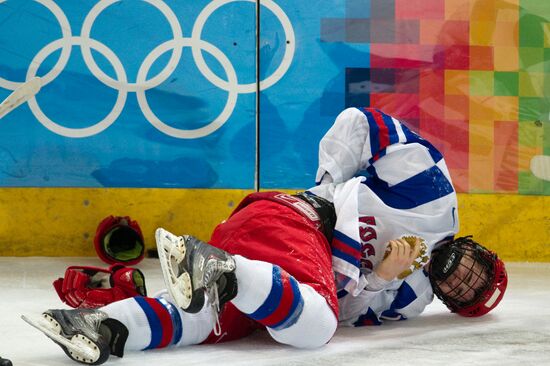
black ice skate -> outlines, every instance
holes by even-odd
[[[69,357],[78,362],[89,365],[99,365],[105,362],[109,358],[110,352],[110,348],[107,336],[100,333],[101,322],[109,317],[107,314],[101,311],[93,309],[74,309],[70,310],[48,310],[42,314],[42,318],[36,321],[30,319],[24,316],[21,317],[28,323],[42,332],[60,346]]]
[[[236,296],[237,290],[237,282],[234,272],[236,267],[234,258],[226,252],[201,241],[193,236],[176,236],[159,227],[156,232],[156,242],[164,278],[168,291],[178,306],[188,313],[196,313],[202,309],[205,301],[205,291],[208,298],[208,303],[214,307],[215,319],[222,305]]]

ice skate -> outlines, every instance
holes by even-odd
[[[107,314],[101,311],[93,309],[74,309],[70,310],[48,310],[42,314],[41,318],[36,320],[32,320],[25,316],[21,318],[42,332],[60,346],[69,357],[78,362],[89,365],[99,365],[105,362],[109,358],[110,352],[110,348],[108,340],[100,331],[101,322],[109,317]]]
[[[177,236],[159,227],[156,232],[156,242],[164,278],[168,291],[178,306],[188,313],[195,313],[201,310],[204,305],[206,292],[209,302],[215,309],[216,314],[222,305],[236,296],[237,284],[234,272],[236,267],[233,257],[226,252],[201,241],[193,236]]]

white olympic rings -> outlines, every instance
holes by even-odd
[[[237,81],[237,75],[232,65],[223,52],[211,44],[202,40],[198,40],[190,38],[181,38],[168,41],[159,46],[146,57],[138,72],[137,81],[139,82],[145,79],[150,68],[156,58],[156,54],[161,55],[171,49],[180,48],[184,46],[189,46],[193,49],[197,48],[206,50],[219,61],[224,69],[229,80],[230,89],[228,87],[229,95],[225,107],[217,118],[209,124],[203,127],[192,130],[185,130],[179,129],[169,126],[163,122],[153,113],[148,104],[144,90],[140,90],[136,91],[138,102],[144,114],[150,123],[159,130],[172,137],[193,139],[208,135],[216,130],[224,124],[230,116],[236,104],[238,94],[236,89]]]
[[[264,80],[260,80],[260,90],[263,90],[275,84],[287,71],[292,61],[295,49],[295,41],[293,29],[289,19],[281,8],[277,4],[270,0],[262,0],[261,5],[265,6],[273,12],[278,18],[284,30],[287,44],[280,66],[268,77]],[[213,0],[208,4],[198,16],[192,31],[192,38],[196,39],[200,39],[203,28],[209,16],[218,8],[228,3],[241,1],[256,2],[256,0]],[[200,49],[196,48],[192,48],[193,56],[194,60],[202,74],[213,84],[222,89],[228,90],[229,86],[227,82],[221,79],[210,70],[206,64]],[[238,85],[238,89],[240,93],[252,93],[256,91],[256,83],[248,83],[250,84]]]
[[[200,38],[206,22],[210,15],[225,4],[241,1],[256,3],[256,0],[213,0],[201,11],[194,23],[191,37],[184,37],[180,23],[171,8],[163,0],[143,0],[161,12],[168,22],[172,32],[173,39],[166,41],[155,48],[145,57],[139,69],[135,82],[129,82],[124,68],[120,60],[112,50],[104,44],[90,37],[93,25],[101,13],[107,8],[120,0],[100,0],[89,12],[86,16],[79,36],[73,36],[69,21],[59,6],[52,0],[33,0],[52,11],[61,29],[62,38],[52,41],[41,49],[32,60],[26,75],[26,80],[34,77],[42,62],[57,49],[61,49],[61,54],[53,68],[42,77],[43,85],[50,83],[63,71],[68,62],[73,46],[79,46],[85,63],[92,74],[101,82],[107,86],[118,91],[118,96],[112,109],[104,119],[88,127],[80,128],[68,128],[54,122],[43,113],[35,97],[29,100],[29,107],[39,122],[52,132],[62,136],[74,138],[88,137],[100,133],[114,123],[122,112],[129,92],[135,92],[140,107],[146,119],[158,130],[172,137],[188,139],[204,137],[219,129],[230,117],[234,109],[239,93],[256,93],[256,83],[239,84],[236,72],[228,57],[218,48]],[[191,47],[193,59],[202,75],[212,84],[228,93],[227,101],[222,111],[214,120],[202,127],[188,130],[175,128],[161,121],[152,111],[147,101],[145,92],[160,85],[170,77],[180,63],[183,47]],[[295,38],[292,24],[282,9],[273,0],[262,0],[260,4],[270,10],[278,19],[284,31],[286,40],[285,48],[281,63],[272,74],[259,82],[259,90],[265,90],[278,82],[289,69],[295,50]],[[116,79],[109,76],[99,68],[92,55],[91,49],[98,51],[115,69]],[[203,56],[203,50],[213,56],[222,67],[227,80],[222,79],[208,68]],[[172,49],[172,53],[166,66],[156,75],[147,79],[148,72],[157,59]],[[0,87],[11,90],[15,89],[23,82],[11,81],[0,77]],[[1,4],[8,0],[0,0]]]
[[[41,110],[36,100],[36,96],[33,96],[28,102],[30,108],[33,113],[42,124],[51,131],[63,136],[76,138],[92,136],[104,130],[112,124],[118,117],[122,111],[126,100],[127,93],[124,89],[119,91],[115,105],[109,114],[100,122],[90,127],[78,129],[64,127],[50,120]],[[102,43],[92,39],[85,39],[89,46],[100,52],[105,58],[111,62],[118,79],[125,83],[126,75],[122,64],[114,52]],[[45,47],[35,56],[27,73],[26,79],[28,80],[35,76],[39,64],[54,51],[63,45],[65,39],[59,39],[49,44]],[[85,40],[80,37],[71,37],[71,44],[82,45]]]
[[[83,57],[93,75],[107,85],[114,89],[125,89],[128,91],[134,91],[153,88],[159,85],[167,79],[168,79],[177,66],[181,57],[182,49],[176,47],[166,67],[157,75],[143,84],[135,83],[124,83],[115,80],[105,74],[97,65],[87,44],[83,44],[81,48]],[[172,30],[173,38],[177,39],[183,36],[182,30],[176,16],[173,12],[166,4],[159,0],[143,0],[156,7],[166,18]],[[100,2],[95,5],[86,17],[83,24],[81,34],[81,38],[90,38],[91,29],[94,22],[102,11],[119,0],[106,0]]]

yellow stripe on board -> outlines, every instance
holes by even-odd
[[[503,260],[514,261],[550,262],[550,196],[542,196],[491,194],[458,194],[460,222],[460,230],[459,235],[474,235],[474,239],[487,247],[496,251]]]
[[[111,215],[129,216],[138,222],[144,234],[146,247],[155,250],[154,230],[159,226],[178,234],[191,234],[208,241],[211,232],[218,223],[227,218],[242,198],[252,191],[240,190],[174,189],[48,188],[2,188],[0,192],[0,256],[94,256],[93,239],[97,226],[104,217]]]
[[[213,228],[229,215],[244,196],[253,191],[245,190],[170,189],[43,188],[1,188],[0,193],[0,256],[95,256],[93,237],[98,223],[108,215],[127,215],[138,221],[144,233],[147,249],[155,249],[154,230],[159,226],[179,234],[192,234],[207,241]],[[550,196],[503,195],[491,194],[459,194],[459,203],[461,235],[473,234],[476,240],[499,253],[505,261],[518,261],[550,262]]]

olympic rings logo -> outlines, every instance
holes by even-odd
[[[101,133],[117,120],[123,109],[129,92],[135,92],[141,110],[147,120],[160,131],[175,138],[192,139],[207,136],[223,126],[233,112],[239,94],[256,92],[256,83],[239,84],[235,69],[225,54],[215,46],[201,39],[201,34],[205,23],[210,15],[225,4],[241,1],[256,3],[256,0],[213,0],[200,12],[193,26],[191,36],[185,38],[177,17],[168,5],[161,0],[142,0],[156,8],[164,15],[170,26],[174,38],[159,45],[146,56],[139,68],[135,84],[129,82],[124,67],[116,54],[104,44],[90,37],[93,25],[98,16],[107,8],[121,0],[100,0],[88,13],[83,23],[80,36],[74,36],[67,18],[61,8],[52,0],[34,0],[38,3],[50,10],[57,20],[62,32],[62,38],[47,44],[34,56],[26,73],[26,80],[33,78],[43,61],[56,50],[61,49],[60,56],[53,68],[42,77],[43,86],[53,81],[64,69],[70,57],[73,46],[79,46],[85,63],[92,74],[105,85],[118,91],[117,99],[113,108],[101,121],[91,126],[82,128],[67,128],[53,121],[43,113],[35,97],[28,101],[30,109],[39,122],[52,132],[65,137],[78,138],[88,137]],[[148,104],[145,92],[160,85],[170,77],[180,61],[183,47],[191,47],[193,59],[202,75],[211,83],[220,89],[228,92],[227,102],[220,114],[205,126],[194,129],[178,129],[167,124],[155,115]],[[265,90],[278,82],[288,70],[293,59],[295,48],[295,37],[292,24],[282,9],[273,0],[262,0],[260,4],[271,11],[281,24],[287,41],[285,51],[280,64],[271,74],[259,82],[259,90]],[[101,70],[93,58],[91,49],[95,50],[108,60],[115,72],[116,80],[109,76]],[[172,53],[166,66],[156,75],[147,79],[148,72],[156,60],[171,49]],[[225,72],[227,80],[222,79],[209,68],[203,56],[203,52],[207,52],[216,59]],[[8,80],[0,77],[0,87],[11,90],[15,89],[22,83]],[[0,0],[1,4],[8,0]]]

